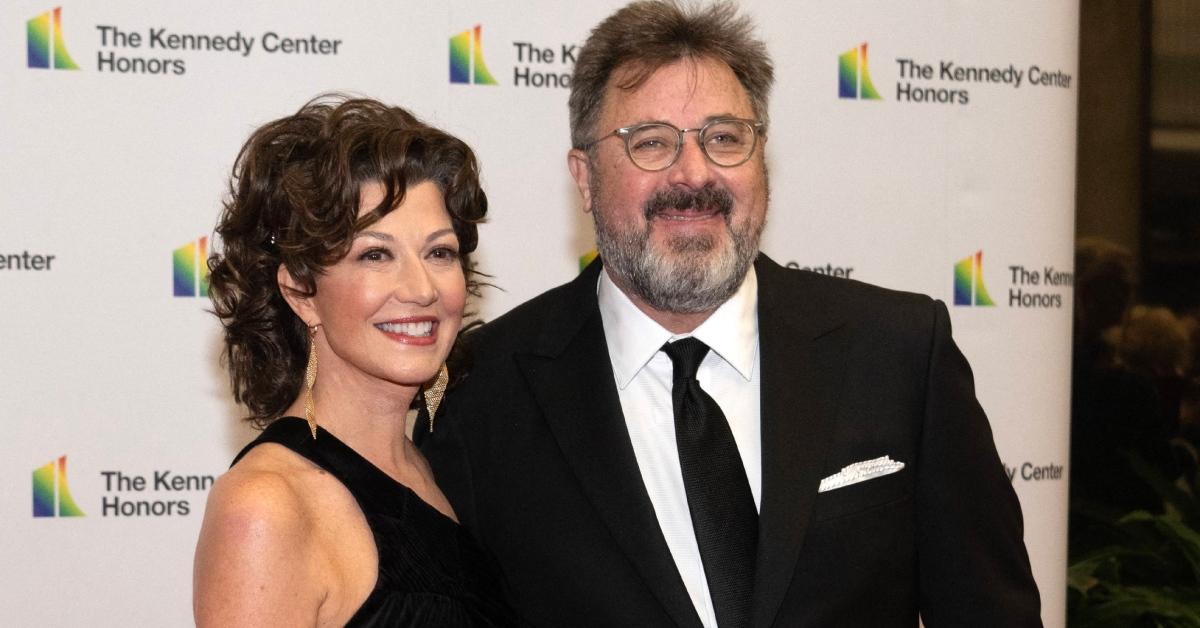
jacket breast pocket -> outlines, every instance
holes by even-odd
[[[815,523],[830,521],[868,511],[873,509],[909,499],[912,495],[911,472],[907,467],[893,473],[819,493],[816,498],[811,521]]]

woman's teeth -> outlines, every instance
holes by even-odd
[[[375,326],[381,330],[388,333],[417,337],[428,336],[432,334],[433,326],[433,321],[423,321],[421,322],[391,323],[380,323]]]

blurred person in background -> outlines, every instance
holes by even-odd
[[[1159,312],[1148,318],[1133,307],[1135,289],[1133,256],[1125,248],[1097,238],[1083,238],[1076,245],[1075,319],[1071,439],[1071,501],[1074,508],[1102,517],[1114,517],[1138,508],[1158,513],[1163,507],[1160,495],[1135,469],[1130,456],[1137,456],[1168,480],[1177,476],[1168,443],[1173,431],[1174,419],[1153,378],[1164,363],[1178,360],[1172,349],[1163,346],[1152,337],[1162,318]],[[1072,517],[1072,536],[1086,535],[1090,518]]]

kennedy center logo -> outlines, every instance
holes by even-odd
[[[27,21],[27,68],[75,70],[80,69],[67,51],[62,34],[61,7],[57,7]]]
[[[838,91],[840,99],[880,100],[881,97],[874,87],[870,77],[868,65],[868,44],[864,42],[857,47],[850,50],[838,56]]]
[[[449,50],[450,83],[485,85],[498,85],[496,81],[488,70],[483,57],[481,41],[481,24],[473,27],[450,38]]]
[[[963,259],[956,263],[954,269],[954,305],[959,306],[995,306],[988,293],[983,280],[982,251],[978,251],[973,255]]]
[[[32,474],[33,517],[84,517],[83,511],[77,506],[72,497],[68,486],[66,468],[67,458],[65,454],[56,460],[52,460],[45,465],[34,470]]]
[[[173,269],[174,297],[203,297],[208,295],[209,285],[209,272],[207,264],[207,237],[202,236],[195,241],[173,250]]]

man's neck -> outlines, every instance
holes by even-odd
[[[647,303],[629,287],[623,278],[614,273],[608,273],[609,277],[621,292],[626,295],[637,308],[651,319],[673,334],[683,334],[692,332],[715,312],[716,308],[696,313],[681,313],[659,310],[654,308]]]

